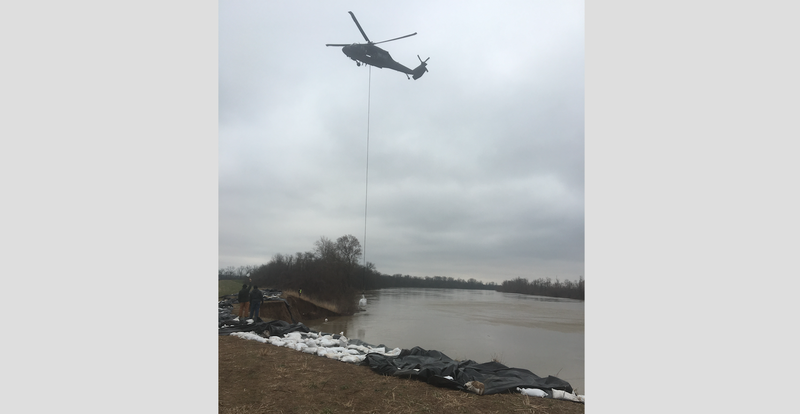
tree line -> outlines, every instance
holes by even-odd
[[[532,295],[568,298],[584,300],[584,280],[581,275],[576,283],[569,280],[560,281],[557,277],[554,283],[550,278],[541,278],[531,281],[525,278],[519,278],[505,281],[496,289],[501,292],[518,293]]]
[[[268,263],[258,266],[241,266],[237,268],[231,266],[219,270],[219,279],[242,280],[246,283],[250,279],[256,286],[287,290],[302,290],[304,295],[335,303],[341,308],[354,313],[357,302],[352,298],[360,291],[377,289],[399,287],[477,289],[548,296],[583,299],[583,278],[576,282],[557,280],[553,283],[550,278],[533,280],[533,282],[520,278],[504,282],[500,285],[493,282],[487,283],[471,278],[467,280],[443,276],[423,277],[397,274],[391,275],[381,274],[372,262],[366,262],[366,266],[359,263],[363,251],[357,238],[351,235],[345,235],[334,241],[324,236],[315,242],[311,251],[288,254],[275,254]]]
[[[252,265],[250,266],[240,266],[237,268],[233,266],[229,266],[225,268],[220,268],[218,272],[219,280],[247,280],[248,276],[246,276],[259,267]]]
[[[365,283],[366,289],[373,289],[403,287],[428,288],[448,288],[467,289],[496,290],[498,285],[494,282],[486,283],[477,280],[473,278],[466,280],[460,278],[456,279],[452,277],[436,276],[431,277],[429,276],[424,277],[396,274],[392,275],[372,273],[367,276]]]

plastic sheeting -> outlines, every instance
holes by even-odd
[[[281,337],[290,332],[302,332],[307,333],[312,331],[308,327],[301,323],[290,324],[290,323],[280,320],[276,320],[268,322],[259,322],[248,324],[242,324],[234,322],[230,322],[230,325],[224,325],[218,329],[220,335],[229,335],[235,332],[253,332],[257,334],[263,334],[268,331],[269,336],[279,336]]]
[[[569,383],[554,376],[540,377],[528,370],[517,368],[510,368],[498,362],[477,363],[471,360],[457,361],[438,351],[415,347],[410,350],[403,350],[399,356],[394,357],[376,354],[368,354],[365,361],[373,370],[381,374],[418,379],[437,386],[465,390],[465,384],[471,381],[478,381],[484,384],[484,395],[509,392],[516,392],[517,388],[535,388],[545,390],[555,389],[565,391],[569,393],[573,391]]]

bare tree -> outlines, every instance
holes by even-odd
[[[338,238],[336,242],[336,251],[339,258],[343,261],[348,264],[349,267],[354,267],[357,263],[362,254],[362,249],[357,238],[351,235],[347,235]]]
[[[324,260],[331,260],[337,258],[337,254],[336,247],[335,243],[326,237],[321,235],[321,238],[317,241],[315,243],[314,253],[317,258]]]

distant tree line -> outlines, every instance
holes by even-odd
[[[487,283],[471,278],[467,280],[444,276],[422,277],[397,274],[391,275],[379,273],[374,264],[366,261],[366,267],[359,263],[362,256],[362,248],[357,238],[351,235],[345,235],[333,241],[324,236],[314,243],[314,250],[292,254],[275,254],[268,263],[258,266],[241,266],[237,268],[231,266],[219,270],[219,279],[238,280],[246,281],[251,278],[254,285],[284,290],[302,290],[303,294],[334,303],[347,312],[355,312],[356,302],[353,298],[359,291],[398,287],[477,289],[548,296],[583,299],[583,278],[576,282],[545,279],[538,279],[530,282],[526,279],[519,278],[504,282],[500,285],[493,282]]]
[[[541,278],[531,281],[524,278],[519,278],[505,281],[496,289],[501,292],[516,293],[544,296],[568,298],[584,300],[584,280],[582,275],[576,283],[569,280],[560,281],[557,277],[554,283],[550,278]]]
[[[247,275],[259,267],[257,266],[240,266],[236,268],[232,266],[229,266],[223,269],[219,269],[219,280],[247,280]]]
[[[477,280],[473,278],[466,280],[460,278],[456,279],[452,277],[437,276],[429,277],[431,276],[422,277],[398,274],[390,275],[372,272],[367,274],[365,281],[365,285],[366,289],[373,289],[403,287],[428,288],[480,289],[481,290],[496,290],[498,285],[494,282],[486,283]]]

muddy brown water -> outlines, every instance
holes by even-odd
[[[487,362],[494,359],[510,367],[527,369],[539,376],[553,375],[569,382],[579,394],[585,394],[584,373],[584,301],[477,290],[445,289],[393,288],[366,292],[367,310],[351,316],[341,316],[305,321],[306,325],[315,330],[328,333],[343,333],[349,338],[356,338],[374,345],[384,344],[388,346],[408,349],[417,346],[430,350],[437,350],[456,360],[470,359],[479,362]]]

